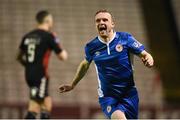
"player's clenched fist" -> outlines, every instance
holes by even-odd
[[[146,55],[148,56],[143,57],[142,60],[145,66],[150,67],[152,67],[154,65],[154,61],[151,55]]]
[[[60,93],[71,91],[73,88],[73,86],[71,85],[61,85],[59,88]]]
[[[143,61],[144,65],[150,68],[151,67],[153,67],[154,63],[153,57],[148,53],[144,50],[141,54],[141,60]]]

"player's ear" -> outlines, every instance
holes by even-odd
[[[112,26],[114,29],[115,25],[114,21],[112,21],[112,22]]]
[[[111,17],[111,21],[112,27],[115,27],[115,22],[113,17]]]
[[[46,16],[44,19],[44,23],[49,24],[50,20],[50,16]]]

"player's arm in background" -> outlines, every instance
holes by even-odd
[[[89,68],[90,64],[85,58],[79,65],[76,73],[71,84],[63,85],[62,85],[59,87],[60,93],[67,92],[73,89],[78,83],[85,75],[87,72]]]
[[[128,37],[128,45],[129,47],[132,52],[140,57],[145,66],[150,68],[151,67],[154,65],[154,61],[152,55],[146,51],[145,50],[144,46],[136,40],[133,36],[129,34]]]
[[[58,59],[63,61],[67,60],[68,56],[68,54],[66,50],[62,48],[61,44],[60,43],[59,38],[58,40],[55,34],[56,33],[53,33],[52,36],[49,37],[51,37],[49,41],[50,48],[55,52],[58,58]]]
[[[24,40],[25,39],[24,36],[20,44],[19,49],[17,54],[16,59],[21,65],[25,66],[26,62],[25,55],[25,51],[24,53],[25,49]]]
[[[58,59],[63,61],[67,60],[68,56],[67,51],[63,49],[58,55],[57,53],[57,57],[60,58]]]
[[[25,66],[26,62],[25,57],[25,53],[21,50],[19,50],[17,54],[16,59],[21,65]]]

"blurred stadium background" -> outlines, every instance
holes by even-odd
[[[66,94],[58,94],[58,86],[64,83],[68,83],[72,80],[79,62],[84,58],[84,47],[85,43],[93,38],[96,34],[94,23],[94,13],[100,9],[107,9],[111,11],[115,18],[117,31],[127,31],[134,35],[139,41],[145,45],[147,50],[154,55],[156,67],[149,69],[145,68],[141,62],[137,57],[134,58],[135,70],[135,81],[139,91],[140,101],[140,118],[180,118],[180,89],[179,85],[180,81],[179,75],[180,67],[180,62],[179,45],[180,41],[179,37],[180,23],[180,0],[156,0],[152,1],[144,0],[50,0],[0,0],[0,118],[22,118],[26,111],[29,92],[26,84],[25,84],[23,67],[18,64],[15,59],[19,44],[23,35],[34,28],[36,24],[34,18],[36,13],[40,10],[45,9],[50,11],[54,15],[55,23],[54,30],[58,35],[63,45],[67,50],[69,54],[69,58],[67,62],[59,62],[55,55],[53,53],[52,55],[49,68],[51,78],[50,81],[50,94],[53,98],[53,106],[52,118],[104,118],[104,116],[100,109],[98,102],[97,90],[97,80],[93,64],[87,74],[74,91]]]

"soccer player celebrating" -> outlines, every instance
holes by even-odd
[[[48,62],[50,55],[51,50],[53,50],[56,54],[59,59],[63,61],[67,59],[67,53],[60,45],[59,41],[54,34],[50,31],[53,25],[53,17],[48,11],[44,10],[37,13],[36,18],[38,24],[36,29],[30,32],[24,36],[20,45],[20,49],[17,56],[17,60],[25,67],[25,75],[26,81],[30,89],[30,99],[28,108],[28,112],[25,118],[28,119],[35,119],[37,114],[41,112],[40,117],[42,119],[47,119],[50,117],[50,113],[52,108],[52,102],[51,98],[48,93],[48,89],[49,77],[47,70],[48,66]]]
[[[108,118],[117,119],[138,119],[138,106],[139,100],[133,77],[133,70],[130,58],[130,53],[132,53],[139,56],[143,62],[145,66],[149,67],[153,67],[153,59],[151,55],[147,52],[145,50],[144,46],[135,39],[131,34],[124,32],[115,32],[114,29],[115,24],[111,13],[106,10],[99,10],[95,15],[95,22],[96,28],[98,32],[98,36],[88,43],[86,44],[85,49],[85,59],[81,62],[79,66],[76,74],[71,84],[69,85],[61,85],[59,89],[60,89],[60,93],[66,92],[74,89],[77,84],[82,78],[86,73],[92,61],[96,62],[95,63],[98,76],[98,81],[99,85],[98,90],[99,98],[99,102],[103,111]]]

